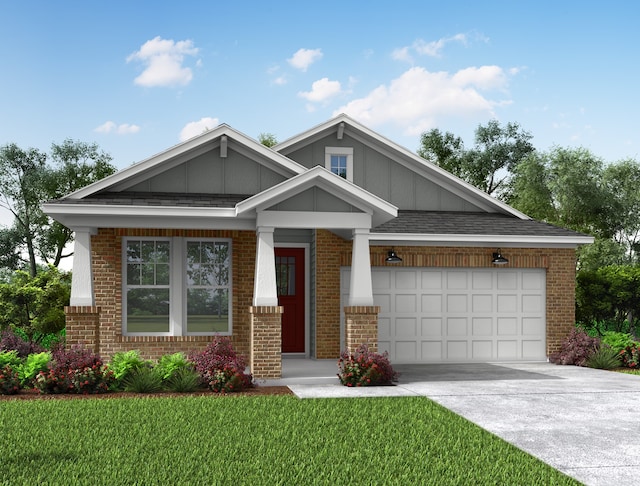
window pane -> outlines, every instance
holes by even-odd
[[[169,264],[165,264],[161,263],[156,265],[156,285],[170,285],[170,268]]]
[[[154,277],[155,269],[155,265],[152,263],[145,263],[141,265],[141,285],[155,285],[155,275]]]
[[[140,264],[127,264],[127,285],[140,285]]]
[[[140,247],[140,241],[127,241],[127,262],[139,262],[141,258]]]
[[[200,242],[187,242],[187,264],[189,265],[196,264],[200,262]]]
[[[187,332],[228,332],[229,328],[229,322],[228,307],[229,303],[228,296],[228,290],[193,289],[189,289],[187,293]]]
[[[169,332],[169,289],[150,289],[146,288],[142,289],[129,289],[127,293],[127,332],[134,333]]]
[[[170,257],[169,258],[170,250],[170,243],[167,241],[157,241],[156,244],[156,262],[161,263],[169,263]]]
[[[141,241],[141,251],[142,259],[146,262],[155,262],[155,241]]]

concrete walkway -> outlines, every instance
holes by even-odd
[[[287,384],[299,398],[408,396],[425,396],[540,459],[555,468],[588,485],[634,485],[640,482],[640,381],[640,376],[569,366],[559,366],[547,363],[397,365],[393,367],[401,373],[399,384],[393,387],[349,388],[338,385],[336,362],[311,361],[318,376],[306,378],[291,376],[266,384]]]

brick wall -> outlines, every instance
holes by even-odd
[[[281,350],[281,319],[284,308],[280,306],[252,306],[249,310],[251,317],[251,332],[250,345],[251,349],[250,368],[254,377],[266,379],[271,378],[280,378],[282,369]]]
[[[231,338],[237,351],[249,358],[250,320],[248,310],[252,303],[256,241],[255,232],[249,231],[179,230],[139,229],[102,229],[91,239],[94,284],[96,307],[100,307],[100,336],[99,353],[108,360],[114,353],[131,349],[138,349],[144,358],[155,360],[164,354],[182,351],[186,353],[192,350],[203,349],[211,340],[211,336],[122,336],[122,238],[127,236],[216,238],[232,238],[232,278],[233,292],[232,313],[233,325]],[[67,330],[67,342],[87,342],[90,338],[81,326],[73,326]]]

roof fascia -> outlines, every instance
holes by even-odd
[[[576,247],[580,245],[594,243],[594,237],[584,235],[564,236],[505,235],[493,234],[478,235],[458,234],[414,234],[392,233],[379,233],[371,232],[369,241],[396,243],[394,244],[404,243],[410,246],[431,246],[444,245],[467,246],[488,246],[511,247]]]
[[[304,172],[307,168],[225,124],[205,132],[118,172],[101,180],[87,186],[66,196],[71,199],[81,199],[119,184],[124,184],[129,187],[143,180],[173,167],[193,157],[201,154],[217,146],[214,141],[219,137],[226,135],[231,138],[230,142],[236,151],[243,150],[243,154],[263,165],[268,166],[286,177],[292,176]],[[260,155],[256,159],[255,154]],[[128,184],[129,179],[132,183]]]

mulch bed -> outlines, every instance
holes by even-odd
[[[190,393],[177,393],[165,392],[145,394],[141,393],[117,392],[111,392],[100,394],[42,394],[37,390],[21,390],[18,394],[12,395],[0,395],[0,401],[11,400],[45,400],[54,399],[61,400],[94,399],[133,398],[164,397],[185,397],[189,396],[223,397],[250,396],[289,395],[293,394],[289,388],[285,386],[256,386],[241,392],[237,392],[226,394],[215,393],[211,391],[201,391]]]

